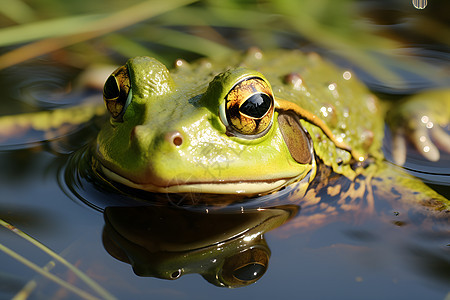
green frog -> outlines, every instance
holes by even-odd
[[[385,116],[396,135],[394,158],[401,164],[404,159],[404,136],[409,136],[429,160],[439,160],[439,153],[429,135],[430,133],[444,150],[450,150],[449,136],[439,127],[448,125],[450,118],[450,89],[426,92],[394,106],[381,102],[349,71],[341,71],[315,53],[305,54],[299,51],[285,50],[266,52],[251,48],[248,52],[219,60],[202,59],[193,63],[177,59],[174,69],[170,71],[156,59],[148,57],[135,57],[113,72],[106,80],[103,90],[104,102],[110,117],[101,128],[95,142],[94,161],[102,175],[108,180],[139,190],[155,193],[188,193],[240,195],[244,197],[256,197],[286,190],[297,197],[303,196],[321,168],[326,168],[351,180],[359,180],[363,176],[366,184],[374,178],[382,179],[378,191],[390,192],[391,187],[407,195],[408,200],[442,211],[449,211],[449,200],[433,191],[419,180],[407,175],[397,168],[386,163],[381,150],[384,132]],[[53,122],[50,127],[56,128],[64,123],[79,123],[104,112],[97,105],[42,113],[39,117],[22,116],[23,121],[1,119],[3,129],[15,126],[38,128]]]

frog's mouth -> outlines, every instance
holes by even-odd
[[[114,181],[125,185],[129,187],[150,192],[161,193],[171,193],[216,194],[228,194],[253,195],[266,194],[280,189],[292,183],[300,180],[306,177],[311,178],[311,170],[315,170],[314,162],[305,172],[294,177],[283,178],[268,180],[250,180],[228,181],[219,181],[191,182],[185,179],[180,180],[176,178],[165,182],[164,181],[159,185],[152,183],[141,183],[135,182],[118,174],[102,165],[101,166],[101,171],[105,176]]]
[[[297,117],[291,112],[280,112],[277,121],[285,143],[293,159],[303,167],[300,173],[293,172],[289,173],[280,173],[278,178],[272,174],[272,178],[237,179],[205,180],[194,178],[189,174],[184,174],[170,178],[163,178],[155,175],[152,171],[141,177],[146,179],[141,180],[134,176],[128,176],[120,171],[116,172],[114,167],[110,168],[102,163],[100,158],[100,165],[102,173],[109,179],[127,186],[133,188],[150,192],[161,193],[227,194],[250,195],[248,196],[265,194],[276,191],[294,182],[307,178],[307,182],[313,179],[316,167],[315,163],[313,147],[311,139],[308,133],[303,128],[299,122]]]

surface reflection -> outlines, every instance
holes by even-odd
[[[186,274],[197,273],[209,282],[217,286],[234,288],[252,284],[262,277],[267,270],[270,256],[270,250],[264,238],[264,233],[280,226],[288,221],[298,213],[299,207],[295,205],[285,205],[271,208],[245,210],[234,212],[221,212],[191,211],[175,207],[159,206],[124,207],[107,207],[104,212],[105,225],[103,232],[103,244],[108,253],[116,259],[130,264],[137,276],[154,277],[171,280],[177,279]]]

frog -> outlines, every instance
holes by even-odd
[[[179,59],[172,70],[154,58],[143,56],[132,58],[124,65],[118,68],[107,78],[103,88],[104,107],[97,104],[17,117],[13,121],[1,118],[2,128],[21,127],[39,129],[48,122],[54,129],[63,124],[85,122],[94,116],[107,115],[107,119],[101,127],[94,142],[92,163],[103,179],[139,191],[161,194],[209,194],[255,198],[283,191],[298,199],[304,196],[323,168],[353,181],[364,179],[362,187],[369,189],[371,183],[382,182],[377,191],[393,192],[385,186],[394,187],[410,201],[438,211],[449,212],[449,200],[435,192],[419,180],[386,163],[381,148],[383,143],[385,119],[396,134],[395,144],[399,150],[393,156],[399,164],[403,164],[405,137],[409,137],[427,159],[437,160],[440,155],[428,133],[429,131],[443,150],[450,150],[448,134],[438,128],[449,125],[450,90],[446,89],[425,92],[401,105],[382,102],[348,70],[343,71],[314,53],[304,53],[298,50],[280,50],[263,52],[256,48],[246,52],[220,59],[201,59],[192,63]]]
[[[384,157],[381,149],[384,134],[385,116],[398,128],[409,127],[408,136],[415,136],[424,155],[431,160],[438,159],[438,152],[419,122],[413,122],[401,113],[408,111],[410,115],[424,116],[424,107],[436,121],[433,132],[450,120],[450,90],[431,91],[411,99],[398,110],[379,100],[349,71],[342,71],[314,53],[308,54],[293,50],[280,50],[266,53],[254,48],[244,54],[217,61],[205,59],[192,63],[181,60],[176,61],[174,70],[170,71],[160,62],[150,57],[135,57],[112,73],[104,85],[104,101],[111,115],[110,122],[101,129],[96,140],[96,155],[102,173],[109,179],[135,189],[159,193],[200,193],[257,196],[273,193],[290,186],[299,196],[303,195],[315,177],[319,166],[326,166],[336,173],[353,180],[362,174],[371,177],[382,174]],[[448,211],[448,200],[410,178],[400,184],[405,191],[415,185],[415,191],[426,191],[426,198],[437,199],[437,209]],[[441,129],[439,139],[448,151],[448,136]],[[398,132],[396,144],[401,143],[404,132]],[[448,109],[444,113],[435,111],[441,107]],[[402,153],[395,156],[401,162]],[[391,170],[380,177],[393,177],[387,175]]]

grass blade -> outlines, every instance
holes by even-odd
[[[139,3],[126,9],[108,15],[98,20],[92,21],[82,28],[89,28],[89,30],[79,32],[69,35],[57,38],[50,38],[41,40],[21,47],[6,53],[0,56],[0,70],[35,57],[37,57],[51,52],[77,43],[83,42],[132,25],[147,19],[161,14],[185,5],[195,2],[197,0],[180,0],[159,2],[153,0]]]
[[[22,256],[0,243],[0,251],[1,251],[15,259],[24,265],[32,269],[43,276],[49,279],[71,291],[75,293],[84,299],[94,300],[99,298],[95,297],[80,289],[72,285],[52,274]]]
[[[0,220],[0,225],[8,229],[22,238],[26,240],[50,256],[55,260],[59,262],[65,266],[69,269],[84,282],[105,299],[115,299],[115,297],[110,294],[94,281],[69,262],[59,255],[38,241],[12,225],[1,219]],[[0,249],[14,258],[18,260],[39,273],[56,282],[60,283],[61,279],[55,281],[52,277],[46,276],[48,274],[54,277],[55,276],[36,265],[30,261],[13,252],[11,253],[12,250],[0,244],[1,245]],[[66,281],[63,286],[66,287]],[[72,288],[70,290],[74,291]]]

